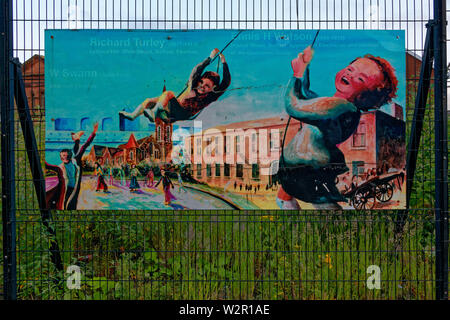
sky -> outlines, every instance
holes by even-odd
[[[15,45],[25,59],[30,53],[22,50],[44,50],[44,29],[217,29],[379,29],[401,29],[406,30],[405,46],[410,50],[421,51],[425,36],[425,23],[433,16],[433,0],[260,0],[158,0],[154,1],[140,0],[14,0],[14,27],[17,33]]]
[[[225,47],[239,32],[232,30],[198,30],[185,32],[104,30],[78,31],[48,30],[46,34],[46,119],[72,117],[78,118],[91,117],[94,122],[109,116],[118,121],[118,112],[125,108],[132,110],[147,98],[159,96],[164,85],[177,94],[182,91],[193,67],[210,55],[212,49]],[[284,89],[292,74],[290,62],[301,51],[310,44],[316,35],[316,30],[266,31],[243,31],[227,48],[224,52],[232,77],[231,85],[223,96],[201,113],[197,120],[202,120],[204,128],[222,124],[274,116],[284,112]],[[321,96],[331,96],[335,93],[334,78],[337,72],[345,67],[355,58],[369,53],[386,59],[394,66],[399,82],[396,102],[405,106],[405,82],[404,31],[337,31],[321,30],[314,45],[314,58],[310,65],[311,79],[311,88]],[[213,63],[206,70],[217,71],[218,63]]]
[[[217,29],[372,29],[405,30],[405,48],[421,57],[426,33],[425,24],[433,16],[433,0],[285,0],[281,1],[271,0],[174,0],[168,1],[122,0],[13,0],[13,24],[15,32],[14,46],[16,55],[23,62],[34,54],[44,54],[45,48],[44,29]],[[450,50],[447,50],[448,61],[450,61]],[[450,24],[446,31],[450,35]]]

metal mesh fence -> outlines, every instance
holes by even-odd
[[[361,299],[435,299],[435,257],[434,174],[434,95],[430,93],[411,200],[411,208],[404,224],[400,226],[398,211],[108,211],[51,212],[65,270],[57,270],[51,260],[49,249],[51,237],[42,223],[19,121],[16,113],[14,146],[16,191],[17,291],[19,299]],[[15,0],[13,4],[13,38],[14,54],[25,66],[30,59],[38,59],[44,55],[44,29],[353,29],[406,29],[406,55],[412,61],[407,66],[406,122],[409,137],[426,30],[425,25],[433,16],[433,1],[429,0],[288,0],[280,1],[258,0],[219,1],[183,0],[162,1],[104,0]],[[30,104],[40,156],[43,164],[45,137],[45,111],[44,64],[38,64],[24,75],[27,88],[34,92]],[[82,273],[81,288],[69,290],[62,279],[67,279],[66,268],[71,265],[80,266]],[[367,285],[368,269],[372,265],[379,266],[381,271],[381,289],[369,289]]]

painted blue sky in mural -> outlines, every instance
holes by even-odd
[[[54,118],[74,118],[78,121],[85,117],[97,122],[110,116],[111,120],[109,130],[119,130],[118,112],[126,108],[133,109],[146,98],[157,96],[161,93],[164,83],[168,89],[178,93],[183,89],[193,67],[209,55],[213,47],[221,49],[237,34],[237,30],[158,31],[92,30],[74,31],[64,30],[46,30],[46,96],[47,128],[54,129]],[[317,30],[249,30],[242,33],[224,52],[232,77],[232,81],[228,91],[217,101],[204,110],[196,120],[203,120],[203,128],[222,124],[268,117],[284,113],[283,90],[291,75],[290,61],[312,41]],[[404,31],[392,30],[381,31],[369,30],[321,30],[315,45],[315,55],[310,67],[311,73],[311,89],[323,96],[330,96],[335,92],[334,75],[355,58],[368,53],[388,59],[394,67],[399,81],[398,96],[394,102],[405,106],[405,44]],[[148,120],[140,116],[139,125],[140,130],[148,130]],[[207,68],[216,72],[218,64],[214,63]]]

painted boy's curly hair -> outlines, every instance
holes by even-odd
[[[354,100],[354,104],[360,109],[364,111],[367,111],[371,109],[378,109],[383,105],[387,103],[391,102],[392,99],[396,97],[396,93],[398,88],[398,82],[397,78],[395,74],[395,70],[392,66],[387,60],[380,57],[376,57],[370,54],[367,54],[362,57],[375,62],[378,66],[383,75],[383,81],[380,87],[370,90],[366,90],[359,94]],[[356,58],[352,63],[357,60],[361,58]]]
[[[220,75],[218,73],[211,71],[207,71],[202,75],[201,79],[206,78],[212,81],[214,85],[214,86],[218,86],[220,83]]]

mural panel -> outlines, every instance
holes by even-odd
[[[208,209],[405,209],[405,165],[406,157],[405,134],[405,31],[307,30],[197,30],[190,31],[46,30],[46,172],[47,206],[58,210],[124,209],[157,210]]]

